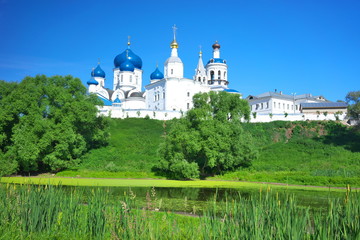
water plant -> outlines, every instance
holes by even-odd
[[[220,201],[216,192],[212,201],[208,203],[208,207],[200,216],[193,215],[185,216],[168,212],[161,212],[161,205],[162,201],[154,188],[147,192],[147,200],[142,206],[134,203],[137,197],[131,190],[110,199],[109,189],[99,188],[81,188],[75,187],[67,188],[49,185],[41,186],[30,185],[0,184],[0,239],[132,239],[360,239],[360,202],[359,193],[353,192],[348,188],[342,199],[329,200],[329,207],[321,209],[313,209],[309,207],[299,206],[293,195],[282,195],[272,191],[269,187],[265,190],[261,189],[257,195],[228,197]],[[186,197],[183,203],[189,211],[195,212],[195,206],[191,211],[188,207],[188,201]]]

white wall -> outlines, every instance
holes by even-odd
[[[329,114],[326,116],[322,114],[319,115],[315,114],[289,114],[286,118],[284,114],[273,114],[271,118],[269,114],[265,114],[257,113],[255,119],[251,113],[251,118],[250,122],[261,122],[282,121],[296,121],[317,120],[336,120],[336,118],[334,114]],[[339,120],[341,121],[345,119],[346,118],[346,114],[341,114],[343,115],[339,115]]]

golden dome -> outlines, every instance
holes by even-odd
[[[178,48],[178,44],[175,39],[171,42],[170,47],[173,48]]]

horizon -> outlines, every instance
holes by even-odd
[[[284,94],[304,94],[321,95],[332,101],[343,100],[348,92],[359,90],[360,62],[360,17],[358,13],[360,9],[360,1],[312,1],[292,2],[281,0],[270,2],[264,0],[254,1],[197,1],[190,4],[172,4],[162,0],[153,2],[139,1],[135,4],[110,0],[103,3],[95,1],[50,1],[0,0],[0,30],[3,36],[0,40],[0,80],[20,82],[25,77],[40,74],[51,75],[71,75],[79,78],[86,87],[92,68],[97,66],[98,57],[106,74],[105,87],[112,88],[113,59],[127,48],[128,35],[131,36],[131,49],[143,60],[143,87],[150,83],[150,75],[159,63],[159,70],[163,73],[163,64],[170,55],[170,44],[173,39],[172,25],[176,24],[177,28],[176,38],[179,45],[179,56],[184,64],[184,77],[192,79],[197,64],[200,47],[203,53],[203,62],[206,64],[213,54],[211,46],[216,40],[221,44],[221,58],[226,59],[229,67],[229,87],[238,90],[245,97],[275,90]]]

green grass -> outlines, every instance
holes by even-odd
[[[315,121],[303,122],[285,122],[280,121],[268,123],[247,123],[243,125],[245,131],[250,132],[259,151],[259,158],[253,162],[252,168],[244,169],[214,177],[216,179],[273,182],[293,184],[298,184],[328,186],[344,186],[348,184],[355,187],[360,187],[360,136],[344,126],[333,122],[319,122]],[[57,176],[106,178],[162,178],[155,175],[152,169],[158,161],[157,149],[163,140],[164,132],[168,130],[173,121],[166,121],[165,126],[163,121],[144,119],[130,119],[111,119],[110,125],[111,136],[109,146],[93,150],[82,157],[82,162],[77,169],[71,169],[57,173]]]
[[[72,177],[93,178],[142,178],[140,179],[146,178],[159,179],[163,179],[166,177],[158,176],[153,172],[126,172],[128,171],[121,172],[97,171],[93,170],[81,169],[79,170],[66,170],[58,173],[56,176],[61,177]]]
[[[157,152],[158,146],[162,140],[162,136],[164,132],[163,121],[144,119],[128,119],[111,119],[110,124],[110,137],[109,146],[102,148],[93,150],[82,157],[82,163],[78,169],[81,170],[99,171],[118,172],[151,172],[151,168],[158,162]]]
[[[0,177],[0,183],[20,184],[53,185],[82,186],[98,186],[121,187],[162,187],[185,188],[234,188],[263,189],[271,188],[278,189],[307,190],[324,191],[345,191],[345,189],[311,187],[299,186],[277,185],[270,185],[266,183],[238,182],[240,181],[216,181],[206,180],[184,181],[173,180],[155,179],[114,179],[92,178],[48,177],[40,178],[42,177]]]

